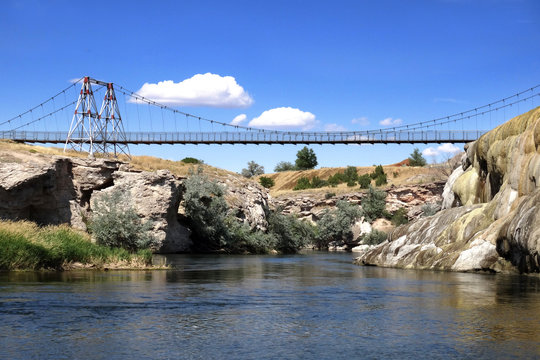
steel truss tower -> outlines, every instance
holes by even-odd
[[[85,76],[81,89],[68,135],[65,143],[64,152],[66,151],[69,145],[75,150],[88,152],[89,157],[93,158],[95,153],[100,153],[104,155],[113,154],[116,158],[121,152],[130,158],[130,156],[125,133],[114,90],[113,83],[108,83],[93,79]],[[101,109],[98,113],[91,84],[106,86],[106,91]]]

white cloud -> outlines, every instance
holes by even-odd
[[[141,96],[159,103],[168,105],[191,106],[203,106],[227,108],[238,108],[250,106],[254,101],[251,97],[236,81],[234,77],[230,76],[222,76],[210,73],[204,74],[197,74],[190,78],[178,83],[168,80],[159,82],[156,84],[146,83],[136,92]]]
[[[393,119],[389,117],[379,122],[380,125],[385,126],[396,126],[401,125],[403,121],[399,118],[397,119]]]
[[[425,156],[429,157],[438,156],[444,153],[445,154],[455,154],[461,151],[462,150],[458,147],[450,143],[444,143],[446,144],[439,145],[437,148],[429,147],[423,150],[422,153]]]
[[[249,126],[253,127],[268,128],[300,128],[303,130],[311,129],[317,122],[315,118],[315,115],[309,112],[305,112],[295,108],[287,107],[281,107],[264,111],[260,116],[253,119],[249,122]]]
[[[326,124],[324,128],[325,131],[332,132],[338,132],[347,131],[347,129],[343,126],[333,123],[329,124]]]
[[[237,116],[229,123],[232,125],[238,125],[245,121],[247,117],[246,114],[241,114]]]
[[[370,123],[367,117],[358,117],[360,118],[355,118],[351,120],[351,123],[354,124],[359,124],[361,126],[368,126]]]

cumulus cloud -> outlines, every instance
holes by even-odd
[[[442,154],[455,154],[461,151],[462,150],[458,147],[450,143],[444,143],[446,144],[439,145],[437,148],[429,147],[423,150],[422,153],[424,156],[431,157],[438,156]]]
[[[245,121],[247,117],[246,114],[241,114],[237,116],[229,123],[232,125],[238,125]]]
[[[351,123],[354,124],[359,124],[361,126],[368,126],[370,123],[367,117],[358,117],[360,118],[355,118],[351,120]]]
[[[230,76],[222,76],[210,73],[204,74],[197,74],[190,78],[177,83],[170,80],[161,81],[156,84],[152,83],[146,83],[136,92],[141,96],[159,103],[168,105],[191,106],[202,106],[228,108],[240,108],[249,106],[254,102],[251,97],[236,81],[234,77]]]
[[[399,118],[395,119],[393,119],[389,117],[379,122],[380,125],[385,126],[396,126],[401,125],[403,121]]]
[[[338,132],[347,131],[347,129],[343,126],[333,123],[329,124],[327,124],[324,126],[324,130],[330,132]]]
[[[298,128],[305,130],[312,128],[317,122],[314,114],[302,111],[298,109],[289,107],[280,107],[264,111],[259,117],[254,118],[249,122],[249,126],[253,127],[268,128]]]

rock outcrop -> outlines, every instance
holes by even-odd
[[[444,191],[443,210],[435,215],[397,228],[390,236],[388,241],[365,251],[354,262],[358,264],[410,268],[434,269],[460,271],[501,271],[540,272],[540,107],[509,121],[484,135],[475,142],[468,144],[461,169],[456,169],[450,178]]]
[[[362,198],[366,195],[362,192],[354,192],[336,195],[327,198],[324,193],[316,192],[303,192],[301,193],[275,198],[274,202],[275,206],[281,208],[284,214],[296,214],[299,218],[309,220],[315,222],[320,219],[321,214],[327,209],[333,208],[340,199],[355,204],[361,204]],[[436,207],[442,200],[442,195],[444,182],[436,182],[418,185],[410,185],[387,188],[386,208],[389,212],[393,212],[404,207],[410,220],[418,218],[422,213],[422,206],[427,203],[434,204]]]

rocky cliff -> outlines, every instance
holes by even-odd
[[[95,160],[57,156],[50,156],[19,151],[0,151],[0,219],[19,220],[30,220],[42,225],[67,223],[76,228],[86,230],[85,222],[91,215],[92,203],[103,194],[118,190],[129,193],[133,207],[141,219],[151,221],[153,225],[153,234],[157,241],[155,252],[164,253],[189,251],[191,244],[189,228],[180,221],[179,211],[183,193],[183,177],[174,175],[169,170],[147,171],[136,171],[124,163],[112,160],[99,159]],[[231,174],[218,179],[226,188],[226,198],[231,208],[231,213],[252,227],[264,230],[267,226],[265,212],[268,207],[269,197],[266,191],[257,184]]]
[[[390,236],[388,241],[364,251],[354,262],[358,264],[394,267],[468,271],[484,270],[497,272],[501,271],[540,272],[540,107],[509,121],[484,135],[475,142],[468,144],[461,167],[455,170],[446,185],[444,192],[443,210],[435,215],[397,228]]]

